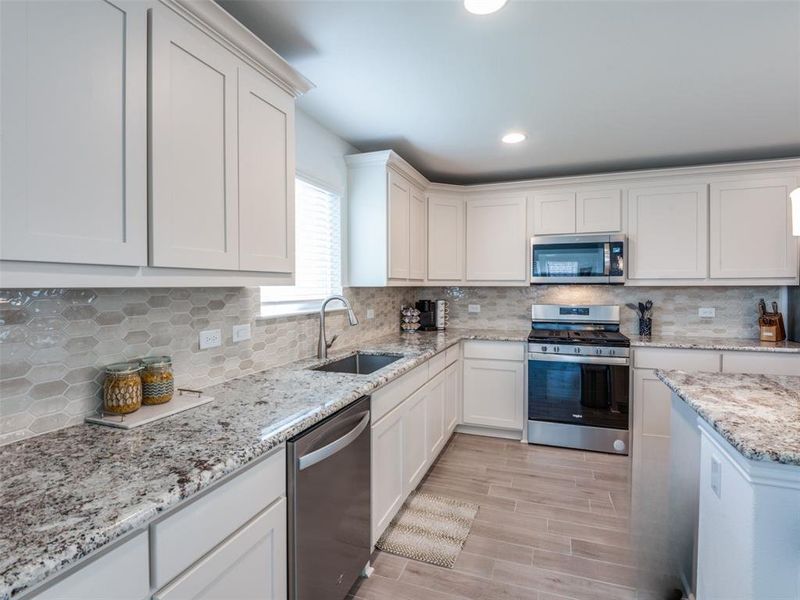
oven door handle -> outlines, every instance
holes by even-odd
[[[621,357],[606,357],[575,355],[553,354],[528,353],[528,361],[563,362],[585,364],[591,364],[615,366],[629,366],[629,358]]]

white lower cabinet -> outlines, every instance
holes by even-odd
[[[443,447],[446,441],[445,418],[445,401],[447,380],[446,379],[445,373],[440,373],[429,383],[426,395],[426,434],[428,455],[431,457],[436,457]]]
[[[118,545],[39,593],[33,593],[34,600],[108,600],[109,590],[113,590],[113,600],[142,600],[147,596],[150,586],[149,578],[148,537],[147,531],[143,531],[132,538]]]
[[[405,497],[418,485],[425,473],[429,464],[429,454],[427,444],[427,409],[428,387],[424,387],[409,398],[404,404],[406,408],[405,417],[403,451],[404,491]]]
[[[285,599],[287,594],[286,499],[281,498],[216,548],[165,588],[153,595],[153,600],[272,600]]]
[[[460,363],[457,362],[450,365],[444,372],[445,380],[444,415],[444,421],[446,436],[453,432],[459,420],[460,376]]]
[[[403,451],[404,443],[404,411],[405,407],[401,405],[374,424],[371,431],[371,490],[372,494],[371,517],[372,544],[374,544],[400,508],[405,498],[404,491]]]
[[[475,359],[466,358],[463,362],[463,423],[470,425],[479,425],[505,429],[522,430],[523,425],[524,383],[524,362],[519,361]]]

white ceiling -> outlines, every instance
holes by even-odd
[[[306,1],[224,0],[220,3],[318,86],[298,101],[300,108],[363,151],[392,148],[435,181],[459,183],[800,155],[800,0],[784,1],[550,1],[510,0],[502,11],[483,18],[467,13],[457,0],[411,1]],[[529,140],[513,147],[499,143],[501,135],[512,128],[526,131]]]

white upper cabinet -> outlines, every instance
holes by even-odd
[[[432,194],[428,196],[428,241],[427,245],[428,281],[462,281],[464,277],[464,264],[465,232],[464,225],[465,203],[462,197],[454,196],[444,196]]]
[[[411,282],[423,282],[425,278],[427,250],[426,244],[427,214],[424,190],[425,179],[391,150],[347,156],[348,170],[349,286],[368,286],[407,285]]]
[[[60,2],[0,2],[0,22],[2,111],[0,121],[2,162],[0,180],[0,259],[105,265],[143,265],[147,263],[146,72],[147,46],[147,5],[138,1],[68,0]]]
[[[793,237],[791,226],[791,205],[788,194],[799,184],[796,177],[749,178],[710,184],[710,278],[795,278],[798,274],[798,247],[797,238]]]
[[[388,205],[389,225],[388,229],[389,245],[388,263],[389,267],[389,279],[408,279],[410,274],[410,224],[411,202],[411,185],[406,179],[391,170],[388,174]]]
[[[152,52],[151,75],[151,165],[152,191],[150,211],[151,266],[215,269],[239,269],[237,147],[237,60],[229,51],[167,9],[153,11],[151,35]]]
[[[420,281],[425,280],[427,251],[426,244],[426,231],[427,215],[425,193],[419,188],[412,185],[410,196],[410,229],[409,236],[410,268],[409,279]]]
[[[575,229],[576,233],[592,233],[615,232],[622,230],[622,198],[620,189],[612,190],[588,191],[579,191],[576,195],[576,224]]]
[[[706,279],[708,272],[708,197],[707,184],[694,185],[656,186],[628,190],[628,252],[628,279]]]
[[[526,228],[526,196],[492,196],[469,198],[466,202],[466,280],[479,282],[483,281],[527,283],[526,262],[527,251]]]
[[[570,234],[575,232],[576,220],[576,210],[575,193],[570,191],[562,192],[543,192],[533,194],[533,213],[534,235]]]
[[[620,189],[606,189],[608,190],[550,191],[535,192],[533,196],[533,234],[538,235],[615,232],[622,230],[622,198]]]
[[[295,158],[294,137],[294,98],[248,67],[242,66],[239,70],[238,116],[239,236],[239,269],[249,271],[292,273],[294,265],[294,162]]]

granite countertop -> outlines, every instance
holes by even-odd
[[[681,371],[657,371],[657,376],[745,457],[752,460],[773,462],[800,466],[800,377],[720,373],[689,373]]]
[[[650,337],[631,337],[631,345],[635,347],[651,347],[685,349],[694,349],[728,351],[755,351],[785,353],[800,353],[800,342],[785,341],[781,342],[762,342],[757,339],[739,338],[726,338],[654,335]]]
[[[161,513],[279,445],[286,440],[464,339],[526,341],[529,331],[453,330],[442,333],[395,334],[357,345],[360,351],[402,354],[401,359],[367,376],[310,371],[306,368],[325,362],[317,359],[302,360],[207,388],[204,392],[216,398],[213,402],[130,431],[87,424],[76,426],[0,447],[0,600],[8,600],[132,530],[143,527]],[[355,347],[331,353],[329,361],[355,351]]]

